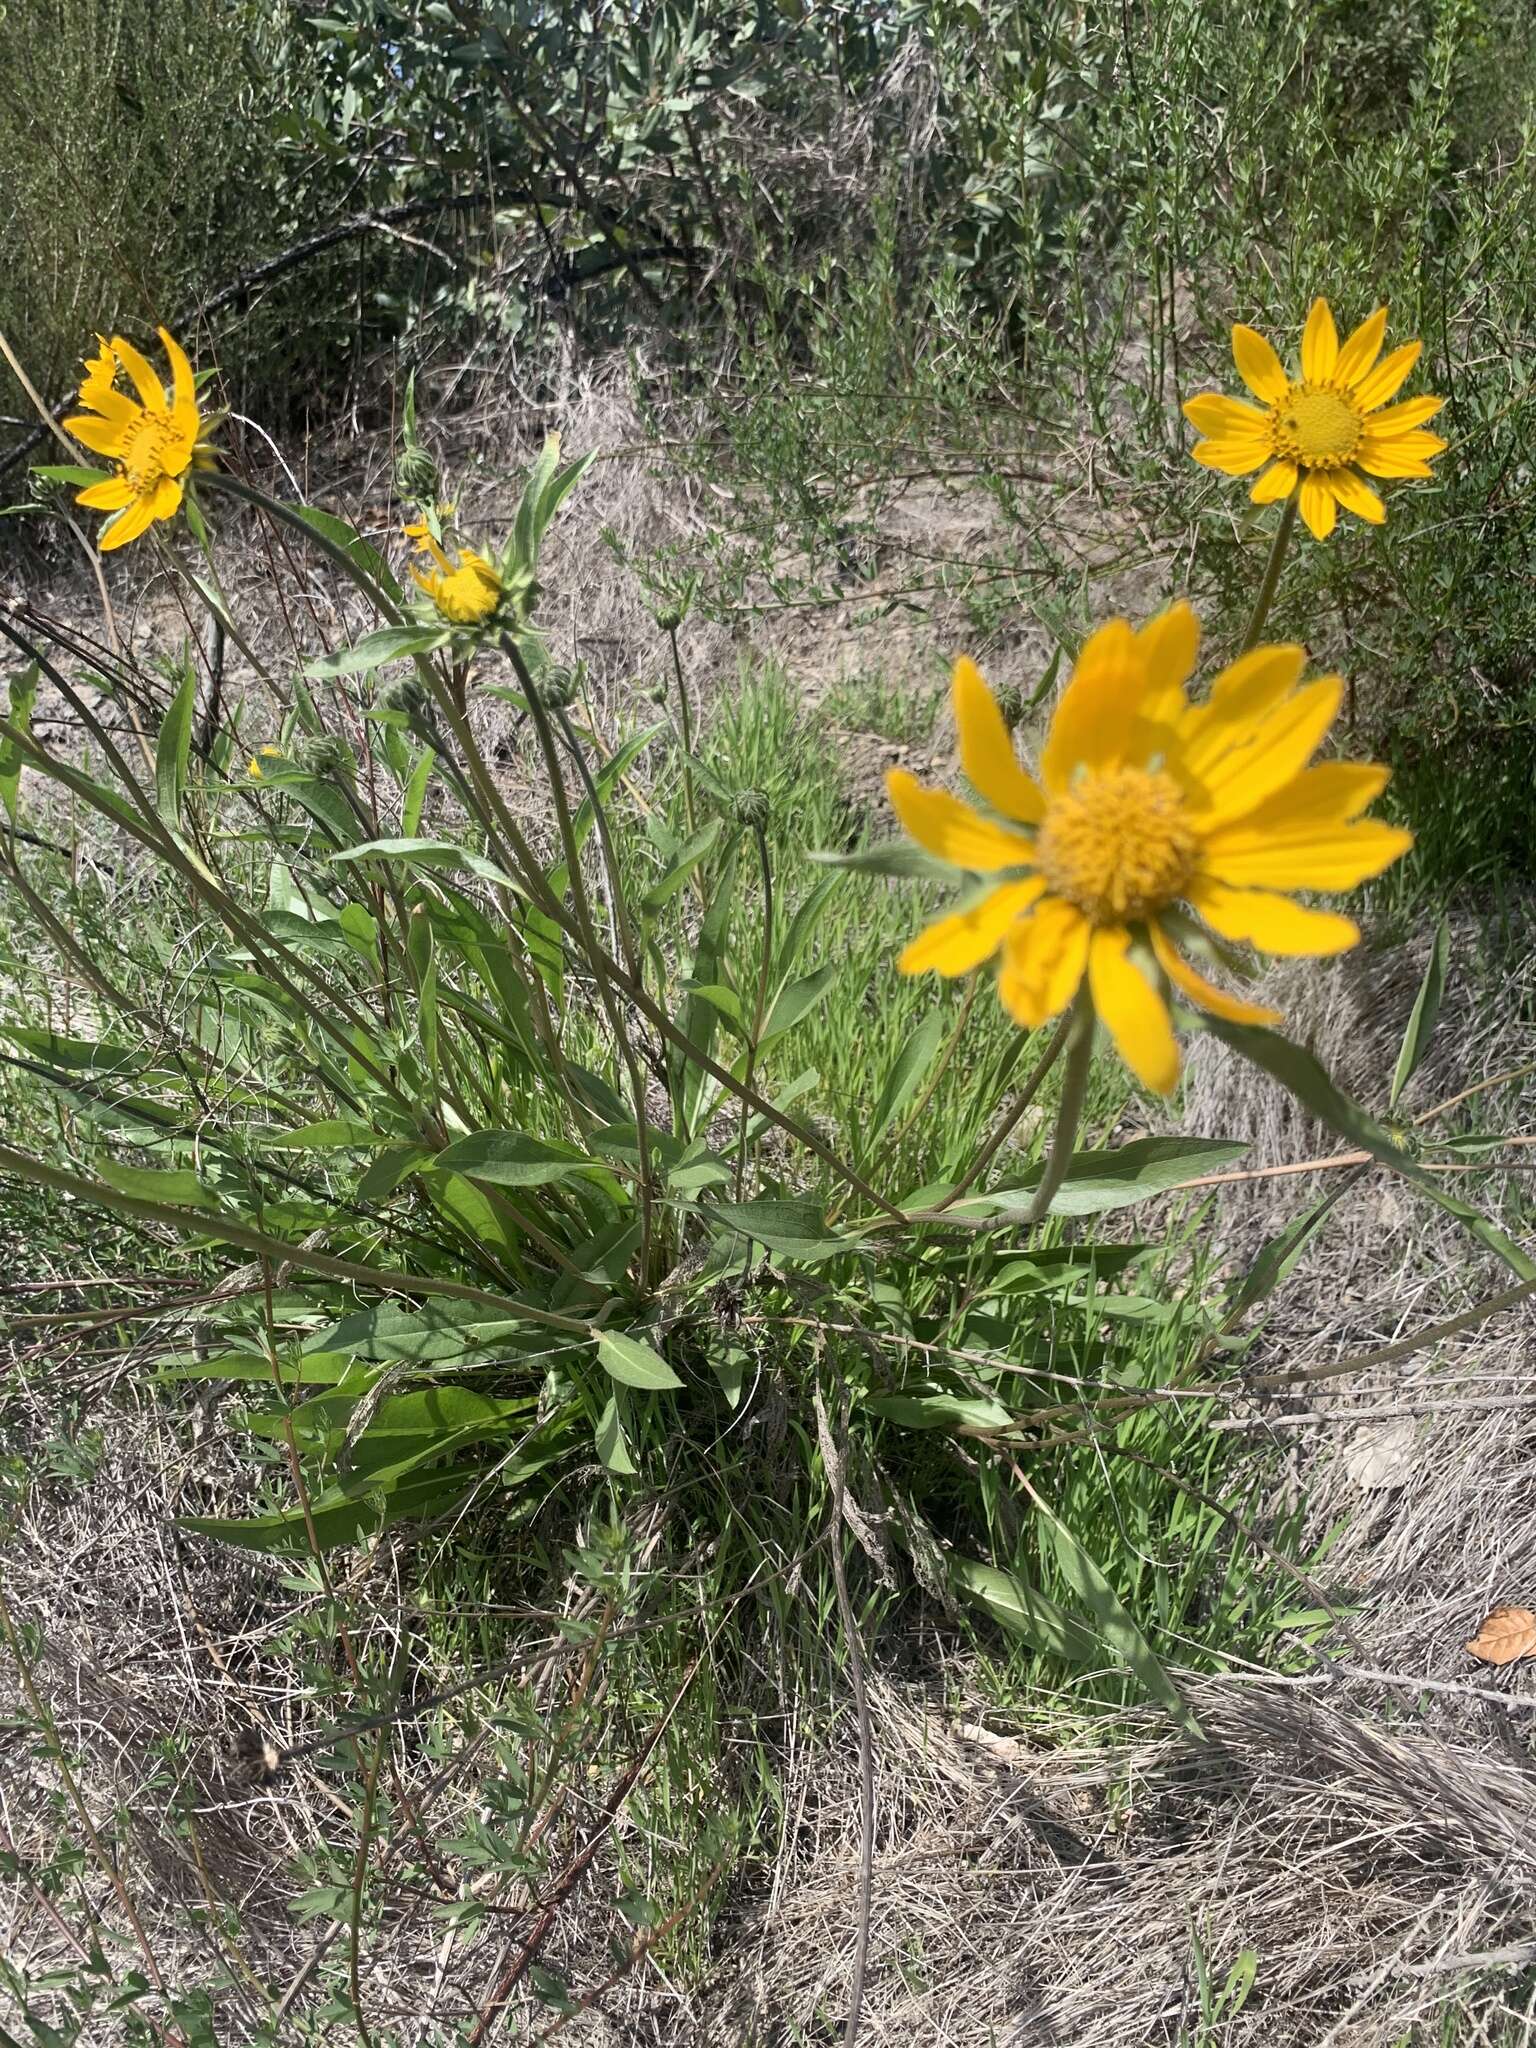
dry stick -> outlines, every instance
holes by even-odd
[[[709,1896],[725,1867],[726,1859],[722,1858],[712,1865],[699,1889],[655,1928],[644,1930],[636,1937],[625,1960],[597,1986],[574,2003],[570,2011],[561,2015],[531,2041],[528,2048],[539,2048],[564,2030],[570,2021],[587,2013],[637,1966],[653,1948],[666,1938]]]
[[[496,1984],[471,2033],[468,2048],[477,2048],[487,2037],[513,1991],[542,1946],[566,1897],[573,1891],[618,1817],[618,1812],[671,1723],[714,1640],[713,1635],[691,1662],[661,1719],[604,1803],[602,1820],[563,1873],[527,1941]]]

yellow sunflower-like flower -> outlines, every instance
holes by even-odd
[[[1410,833],[1361,815],[1387,783],[1386,767],[1330,761],[1310,766],[1339,709],[1342,684],[1336,675],[1302,683],[1304,649],[1289,644],[1257,647],[1219,674],[1204,702],[1191,703],[1184,688],[1196,661],[1200,626],[1188,605],[1180,602],[1136,632],[1122,619],[1106,624],[1083,648],[1040,753],[1038,780],[1020,765],[996,702],[972,661],[962,658],[954,670],[953,697],[963,772],[998,818],[894,770],[886,784],[905,830],[932,855],[992,883],[981,900],[928,926],[899,956],[902,971],[964,975],[1000,951],[999,998],[1020,1025],[1035,1029],[1068,1008],[1086,977],[1091,1002],[1129,1068],[1152,1090],[1166,1094],[1178,1080],[1179,1056],[1168,1007],[1169,987],[1199,1007],[1233,1022],[1273,1026],[1279,1018],[1212,985],[1180,956],[1179,943],[1201,936],[1191,911],[1218,937],[1282,956],[1323,956],[1354,946],[1360,934],[1350,919],[1294,901],[1292,891],[1347,889],[1381,872],[1412,845]]]
[[[1251,327],[1234,326],[1231,339],[1237,369],[1259,407],[1210,392],[1188,400],[1184,414],[1204,437],[1192,451],[1197,462],[1238,477],[1262,470],[1250,494],[1256,504],[1280,501],[1299,491],[1299,510],[1313,536],[1322,541],[1332,532],[1339,506],[1376,525],[1386,518],[1384,503],[1365,479],[1430,478],[1429,459],[1443,452],[1448,443],[1423,429],[1444,402],[1428,394],[1387,406],[1419,360],[1422,344],[1411,340],[1381,358],[1388,308],[1380,307],[1340,344],[1330,307],[1321,297],[1313,302],[1303,335],[1299,379],[1288,377],[1272,345]]]
[[[65,428],[87,448],[114,461],[114,473],[78,492],[78,504],[114,514],[102,530],[99,545],[104,552],[126,545],[158,520],[171,519],[182,505],[186,471],[211,459],[190,364],[184,351],[164,328],[157,330],[172,372],[170,399],[147,358],[120,336],[100,340],[100,354],[86,360],[79,401],[88,410],[64,420]],[[118,373],[125,375],[137,391],[137,401],[118,388]]]
[[[451,559],[424,521],[405,525],[404,533],[435,566],[424,572],[412,566],[412,576],[446,622],[458,626],[476,626],[490,619],[501,606],[505,593],[500,575],[488,558],[472,548],[456,548],[456,559]]]
[[[264,779],[263,760],[273,761],[282,759],[282,749],[274,744],[265,744],[257,748],[255,755],[247,761],[247,774],[254,779]]]

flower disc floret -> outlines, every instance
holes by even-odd
[[[1341,344],[1327,302],[1319,298],[1311,307],[1301,345],[1299,375],[1289,376],[1271,344],[1253,329],[1240,325],[1231,330],[1235,364],[1257,405],[1209,392],[1188,400],[1183,411],[1203,437],[1192,451],[1196,462],[1238,477],[1259,473],[1250,496],[1260,504],[1296,497],[1301,515],[1316,538],[1328,538],[1340,507],[1370,523],[1380,524],[1387,514],[1381,497],[1366,479],[1430,478],[1429,461],[1448,445],[1424,426],[1441,408],[1442,401],[1428,394],[1388,405],[1417,363],[1422,345],[1415,340],[1382,355],[1388,310],[1382,306]]]
[[[1085,775],[1066,795],[1049,804],[1035,846],[1039,869],[1050,891],[1076,906],[1094,926],[1121,923],[1159,909],[1180,895],[1195,866],[1199,845],[1187,817],[1184,795],[1168,775],[1127,768]]]
[[[1355,945],[1360,934],[1349,918],[1296,901],[1297,893],[1351,888],[1386,868],[1412,845],[1408,832],[1362,815],[1388,781],[1384,767],[1313,759],[1338,713],[1342,687],[1337,676],[1304,681],[1300,646],[1259,646],[1219,673],[1203,702],[1186,694],[1198,650],[1199,623],[1181,602],[1140,630],[1115,620],[1087,641],[1050,724],[1034,775],[1020,763],[997,702],[970,660],[957,662],[952,690],[963,770],[988,810],[895,770],[886,784],[902,825],[929,854],[992,885],[963,909],[937,919],[903,950],[902,971],[965,975],[997,956],[999,998],[1018,1024],[1033,1030],[1064,1011],[1083,987],[1129,1068],[1153,1091],[1170,1091],[1180,1069],[1169,1004],[1173,996],[1235,1024],[1276,1025],[1278,1013],[1244,1001],[1205,979],[1180,950],[1203,935],[1282,956],[1324,956]]]

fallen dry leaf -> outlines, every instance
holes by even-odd
[[[1501,1606],[1489,1611],[1476,1637],[1465,1644],[1466,1651],[1484,1663],[1501,1666],[1536,1654],[1536,1613],[1525,1607]]]

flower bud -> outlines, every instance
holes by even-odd
[[[760,831],[768,823],[770,812],[767,797],[760,790],[747,790],[738,793],[734,802],[734,810],[737,821],[743,825]]]
[[[426,504],[436,498],[439,488],[439,473],[437,463],[419,443],[409,442],[400,453],[395,467],[395,490],[400,498]]]

